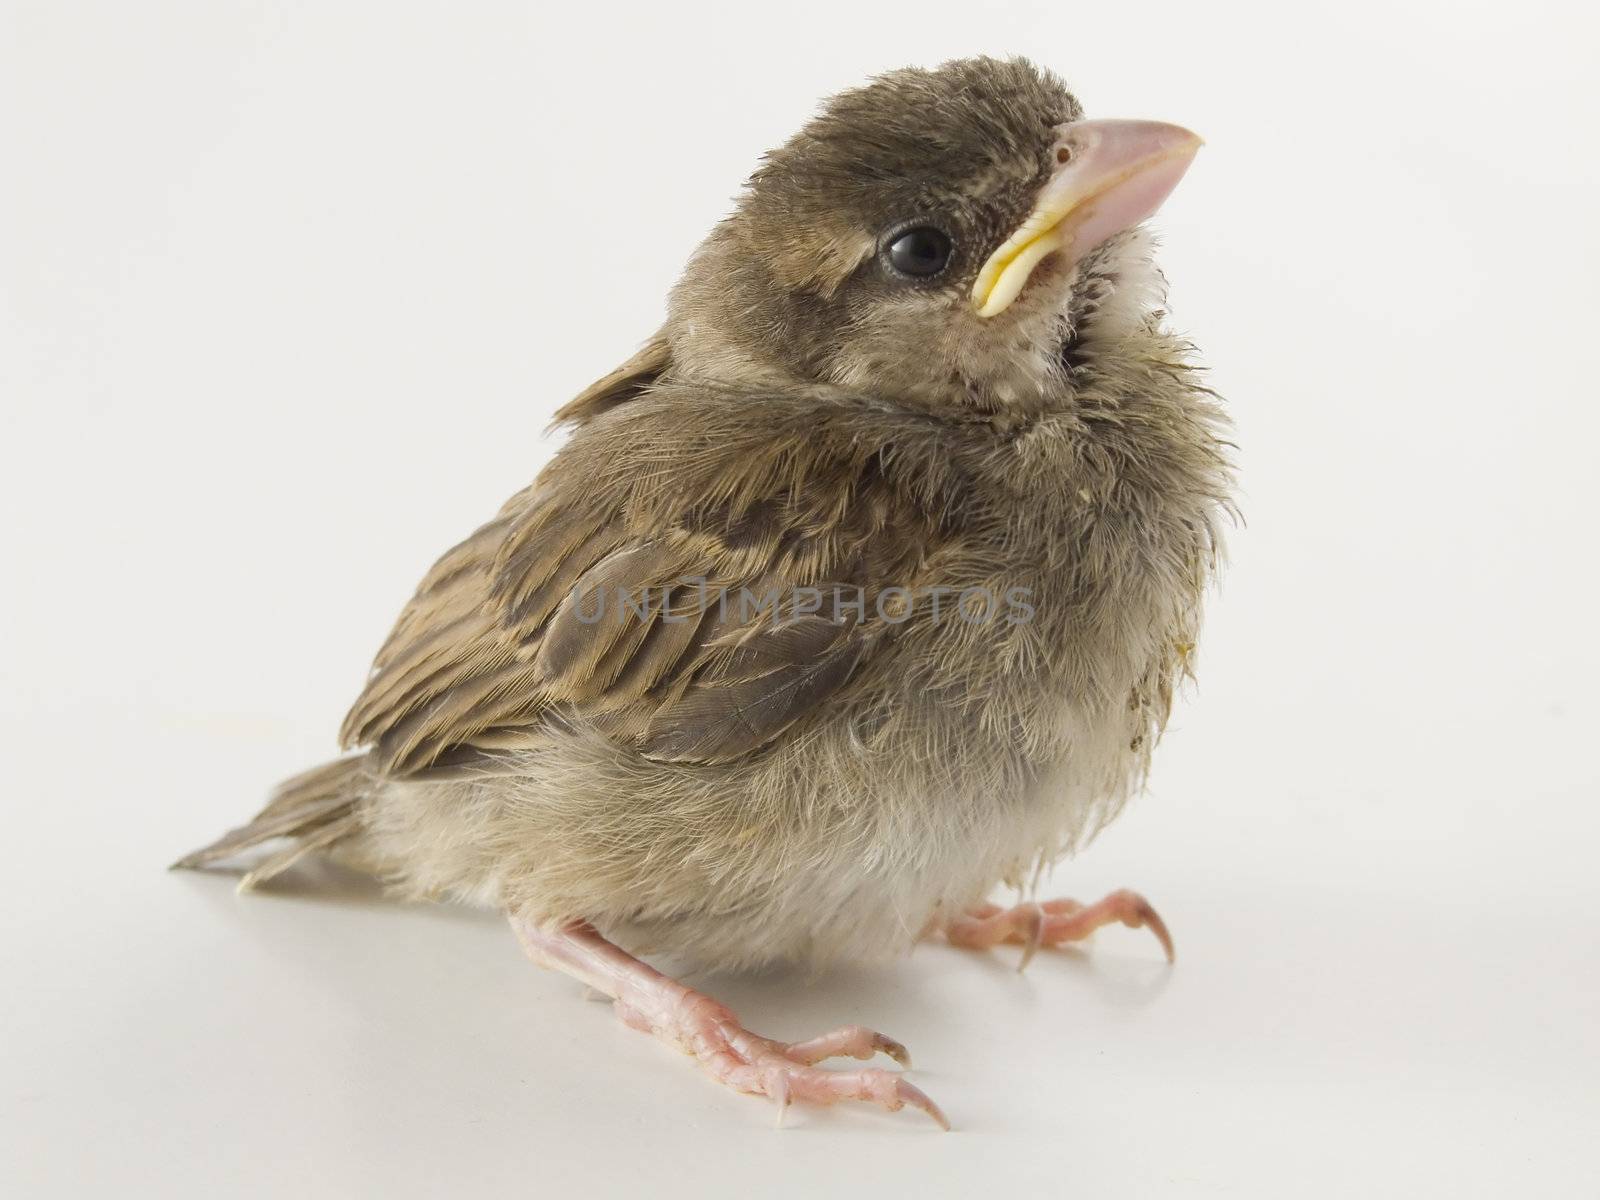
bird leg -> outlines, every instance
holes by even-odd
[[[537,964],[564,972],[611,999],[618,1016],[630,1027],[649,1033],[693,1056],[709,1076],[741,1092],[769,1097],[779,1105],[779,1121],[791,1100],[828,1104],[845,1099],[864,1100],[894,1111],[908,1105],[924,1111],[946,1130],[949,1122],[931,1099],[897,1073],[871,1067],[847,1071],[819,1068],[814,1064],[834,1056],[851,1056],[865,1061],[880,1051],[907,1067],[910,1059],[902,1044],[861,1026],[846,1026],[803,1042],[785,1043],[762,1037],[744,1028],[728,1007],[675,981],[607,941],[585,921],[550,928],[514,913],[509,919],[526,953]]]
[[[1165,925],[1150,903],[1138,894],[1124,888],[1087,907],[1069,898],[1027,903],[1008,908],[986,903],[946,922],[943,927],[946,938],[953,945],[974,949],[988,949],[1002,942],[1020,943],[1025,947],[1018,970],[1024,969],[1041,946],[1053,946],[1086,938],[1098,928],[1118,922],[1132,928],[1148,927],[1162,945],[1169,963],[1174,961],[1174,946]]]

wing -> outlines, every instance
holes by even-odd
[[[658,332],[621,366],[595,382],[556,412],[552,424],[583,424],[622,404],[642,396],[667,371],[671,362],[671,349],[664,332]]]
[[[670,432],[652,438],[646,400],[628,406],[639,457],[616,456],[630,436],[616,414],[579,433],[613,440],[603,472],[574,440],[537,483],[433,567],[378,655],[371,677],[344,724],[343,742],[367,747],[380,770],[401,775],[474,767],[548,736],[551,723],[579,717],[644,755],[667,761],[724,762],[757,751],[803,721],[858,676],[895,631],[879,612],[880,588],[913,577],[922,545],[915,507],[895,503],[870,461],[845,461],[803,471],[775,462],[765,485],[715,486],[716,471],[661,472],[659,451]]]

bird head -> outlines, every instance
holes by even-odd
[[[790,141],[766,155],[732,213],[700,247],[674,294],[667,332],[678,369],[727,379],[798,378],[888,395],[995,408],[1024,404],[1066,378],[1073,345],[1096,323],[1136,320],[1159,300],[1159,279],[1137,225],[1154,212],[1183,175],[1201,142],[1186,129],[1151,121],[1084,120],[1080,105],[1059,79],[1025,61],[976,58],[934,68],[898,70],[836,96]]]

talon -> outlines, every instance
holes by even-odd
[[[901,1043],[882,1034],[874,1033],[873,1046],[875,1051],[880,1052],[895,1061],[904,1069],[910,1069],[912,1065],[911,1059],[907,1047]]]
[[[948,1132],[952,1129],[949,1120],[933,1100],[913,1084],[902,1079],[897,1082],[896,1099],[900,1102],[894,1106],[897,1110],[901,1105],[908,1105],[924,1112],[938,1124],[943,1131]]]
[[[777,1106],[777,1116],[773,1127],[780,1130],[784,1125],[785,1119],[790,1102],[790,1094],[787,1077],[780,1072],[773,1077],[769,1094]]]
[[[1045,912],[1038,903],[1028,903],[1017,908],[1014,913],[1024,924],[1024,928],[1020,931],[1024,936],[1024,948],[1017,970],[1019,974],[1024,972],[1042,944],[1045,924]]]
[[[785,1047],[786,1055],[806,1065],[814,1065],[830,1057],[847,1056],[861,1060],[870,1060],[876,1053],[883,1053],[904,1067],[910,1067],[910,1058],[907,1048],[901,1043],[878,1032],[859,1025],[843,1027],[803,1042],[791,1043]]]
[[[1132,904],[1132,910],[1128,916],[1124,917],[1124,923],[1131,928],[1147,927],[1155,936],[1163,948],[1168,964],[1175,963],[1175,951],[1173,942],[1165,923],[1150,903],[1137,893],[1129,893]]]

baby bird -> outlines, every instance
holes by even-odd
[[[790,1045],[745,1030],[730,1010],[640,961],[646,952],[725,969],[895,955],[936,930],[961,947],[1059,945],[1111,922],[1150,927],[1172,957],[1165,926],[1136,893],[1001,908],[983,901],[999,883],[1017,886],[1101,827],[1139,786],[1191,653],[1232,485],[1221,413],[1162,314],[1164,286],[1141,228],[1186,172],[1200,141],[1184,128],[1147,121],[1089,120],[1059,78],[1024,61],[981,58],[889,73],[834,98],[789,142],[765,156],[731,214],[701,244],[671,295],[664,325],[637,354],[558,411],[572,435],[535,482],[434,565],[399,618],[341,732],[348,755],[285,783],[255,820],[177,864],[200,867],[277,838],[289,843],[245,876],[247,887],[317,850],[376,873],[401,893],[503,908],[529,956],[610,996],[622,1020],[684,1049],[716,1080],[778,1102],[856,1099],[944,1115],[898,1071],[819,1067],[830,1056],[908,1058],[900,1043],[855,1025]]]

